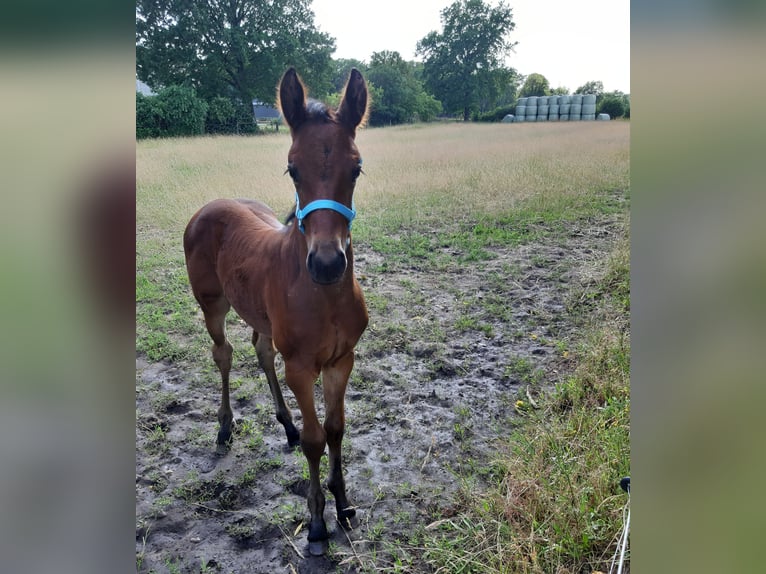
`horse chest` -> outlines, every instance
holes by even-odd
[[[291,307],[289,297],[287,301],[291,311],[289,315],[293,319],[279,323],[275,316],[272,321],[274,343],[278,350],[287,358],[297,354],[312,355],[319,363],[327,363],[343,356],[352,351],[367,325],[367,312],[363,302],[355,298],[328,301],[320,297],[294,301]]]

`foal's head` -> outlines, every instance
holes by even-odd
[[[289,152],[287,169],[294,182],[296,190],[296,224],[304,233],[308,249],[306,264],[312,278],[316,283],[329,284],[338,282],[346,272],[351,222],[355,214],[353,203],[354,186],[361,171],[362,160],[354,141],[356,129],[366,117],[368,98],[366,83],[356,68],[352,70],[341,102],[337,110],[333,110],[321,103],[306,99],[306,91],[295,70],[291,68],[284,74],[279,87],[278,100],[283,116],[291,131],[292,145]]]

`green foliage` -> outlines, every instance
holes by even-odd
[[[139,139],[158,137],[161,135],[161,127],[162,113],[156,96],[146,96],[136,91],[136,138]]]
[[[362,61],[354,59],[339,59],[331,61],[331,82],[333,93],[341,93],[345,87],[347,81],[352,68],[357,68],[366,78],[367,67]]]
[[[317,95],[331,92],[330,56],[335,47],[333,38],[317,29],[309,0],[233,0],[223,3],[200,0],[169,0],[163,3],[152,0],[136,0],[136,65],[139,78],[153,86],[184,84],[193,85],[205,100],[220,96],[249,105],[254,98],[264,101],[273,101],[274,87],[287,66],[293,65],[301,71],[303,78]]]
[[[575,90],[574,94],[594,94],[598,96],[604,93],[604,89],[602,81],[589,81]]]
[[[496,108],[493,110],[482,114],[478,114],[473,118],[477,121],[484,122],[500,122],[506,115],[515,113],[515,104],[511,105]]]
[[[373,126],[390,125],[411,122],[415,120],[430,121],[441,111],[441,104],[425,91],[421,81],[415,76],[415,64],[403,60],[398,52],[373,52],[367,74],[369,84],[379,89],[372,107],[369,122]]]
[[[442,103],[431,95],[424,91],[417,93],[416,110],[417,119],[424,122],[429,122],[433,120],[442,113],[443,109]]]
[[[202,134],[204,130],[204,124],[208,106],[204,101],[198,98],[194,89],[184,86],[170,86],[161,90],[158,95],[158,102],[161,108],[162,118],[162,135],[169,136],[188,136]]]
[[[542,75],[537,73],[528,75],[520,91],[520,97],[537,96],[543,96],[551,94],[548,80]]]
[[[494,102],[515,72],[504,67],[503,60],[515,44],[508,40],[507,36],[515,27],[512,17],[512,10],[501,0],[495,8],[481,0],[458,0],[441,11],[442,33],[432,31],[417,43],[417,53],[424,57],[423,74],[427,88],[441,102],[448,113],[461,115],[466,122],[472,112],[483,107],[487,109],[495,106]]]
[[[187,136],[196,135],[203,133],[208,106],[206,102],[197,97],[195,90],[189,87],[173,85],[163,89],[155,96],[144,96],[137,93],[136,100],[136,137],[140,139],[150,137]]]
[[[211,99],[208,103],[208,110],[205,122],[205,132],[210,133],[229,134],[238,132],[236,123],[237,117],[237,111],[230,99],[218,96]]]
[[[626,108],[626,102],[623,96],[614,94],[604,94],[600,100],[597,107],[597,113],[605,113],[609,114],[611,118],[619,118],[624,116]]]

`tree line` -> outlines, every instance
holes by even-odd
[[[213,133],[252,133],[258,130],[253,113],[252,100],[272,104],[279,77],[290,66],[296,66],[315,97],[336,104],[350,69],[356,66],[366,77],[373,101],[369,121],[370,125],[382,126],[447,117],[491,121],[511,112],[518,96],[554,93],[540,73],[525,77],[503,63],[515,43],[508,38],[515,27],[512,10],[502,0],[494,7],[481,0],[457,0],[441,12],[442,31],[432,31],[418,42],[416,52],[423,62],[407,61],[396,51],[373,52],[368,62],[350,59],[332,59],[336,40],[316,27],[309,0],[136,0],[136,57],[137,77],[158,92],[151,96],[136,94],[136,134],[138,138]]]

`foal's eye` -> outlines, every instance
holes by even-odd
[[[298,181],[298,172],[294,165],[295,164],[289,163],[287,166],[285,173],[289,173],[290,176],[296,184]]]
[[[358,165],[353,168],[352,173],[352,179],[354,182],[358,179],[359,175],[363,173],[362,171],[361,164]]]

